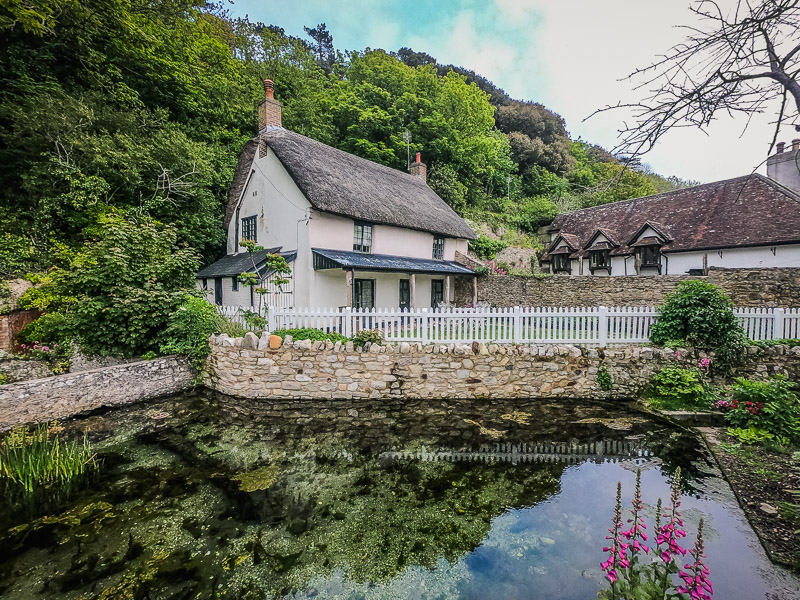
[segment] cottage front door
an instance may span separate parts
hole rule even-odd
[[[222,305],[223,301],[223,297],[222,278],[218,277],[214,279],[214,296],[216,305]]]
[[[410,309],[410,287],[408,279],[401,279],[399,282],[399,306],[401,310],[406,310]]]

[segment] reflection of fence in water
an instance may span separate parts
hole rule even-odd
[[[480,462],[509,462],[513,464],[524,462],[565,462],[573,464],[590,461],[599,462],[616,462],[621,460],[640,459],[645,460],[654,457],[641,441],[615,440],[602,440],[597,442],[587,443],[560,443],[514,444],[506,443],[490,445],[485,443],[476,450],[457,450],[447,449],[429,450],[424,447],[419,450],[393,450],[381,453],[380,458],[387,459],[411,459],[429,462],[475,461]]]

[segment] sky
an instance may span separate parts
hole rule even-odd
[[[634,69],[645,66],[684,37],[681,25],[696,24],[696,17],[688,10],[689,0],[453,0],[449,1],[401,0],[234,0],[231,10],[234,16],[249,15],[251,20],[282,26],[290,35],[304,36],[303,27],[325,22],[338,50],[361,50],[368,47],[394,51],[404,46],[433,55],[439,63],[463,66],[483,75],[516,99],[540,102],[564,118],[571,136],[612,149],[627,115],[621,111],[611,111],[588,118],[597,108],[638,99],[641,95],[626,78]],[[672,130],[644,160],[659,174],[704,182],[713,181],[766,170],[763,163],[773,133],[766,115],[753,120],[745,132],[743,119],[721,118],[705,133],[695,129]],[[788,141],[793,135],[787,132],[778,139]]]

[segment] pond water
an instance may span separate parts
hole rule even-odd
[[[0,597],[10,599],[147,598],[538,599],[593,599],[605,584],[599,567],[618,480],[623,483],[623,501],[629,504],[637,469],[641,470],[649,529],[658,497],[668,498],[671,475],[679,465],[685,474],[683,508],[690,545],[700,517],[706,518],[707,561],[718,599],[800,598],[797,580],[768,561],[728,487],[696,438],[689,432],[620,405],[541,401],[349,403],[345,406],[306,401],[267,405],[199,392],[62,423],[68,435],[87,430],[103,461],[99,473],[58,497],[40,497],[31,505],[6,492],[0,516]]]

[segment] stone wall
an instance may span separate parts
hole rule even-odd
[[[647,347],[625,347],[599,350],[568,346],[509,346],[477,344],[467,345],[422,344],[376,345],[355,349],[352,343],[312,342],[308,340],[292,342],[289,335],[281,347],[270,349],[267,337],[259,339],[251,332],[243,338],[232,339],[227,336],[212,336],[212,351],[207,364],[205,384],[213,390],[233,396],[252,398],[350,399],[354,398],[429,399],[552,398],[618,399],[636,397],[647,384],[654,373],[666,365],[697,359],[678,358],[672,350]],[[780,372],[795,380],[800,376],[800,348],[776,346],[765,350],[751,347],[752,356],[741,374],[760,377]],[[612,390],[602,390],[597,382],[597,372],[604,366],[613,377]]]
[[[117,406],[181,392],[193,387],[194,373],[187,360],[176,357],[164,357],[154,360],[131,363],[0,386],[0,432],[16,425],[66,418],[103,407]]]
[[[10,382],[18,382],[52,376],[53,372],[49,366],[45,361],[13,358],[9,355],[0,350],[0,375],[5,375]]]
[[[678,282],[690,279],[704,280],[720,287],[729,295],[738,307],[800,307],[800,268],[748,269],[726,269],[712,268],[706,277],[691,277],[687,275],[643,276],[573,276],[559,275],[542,278],[515,276],[483,276],[478,278],[478,300],[499,307],[528,306],[646,306],[661,304],[665,295],[673,290]],[[472,283],[464,278],[456,278],[455,286],[456,304],[461,305],[472,302]]]

